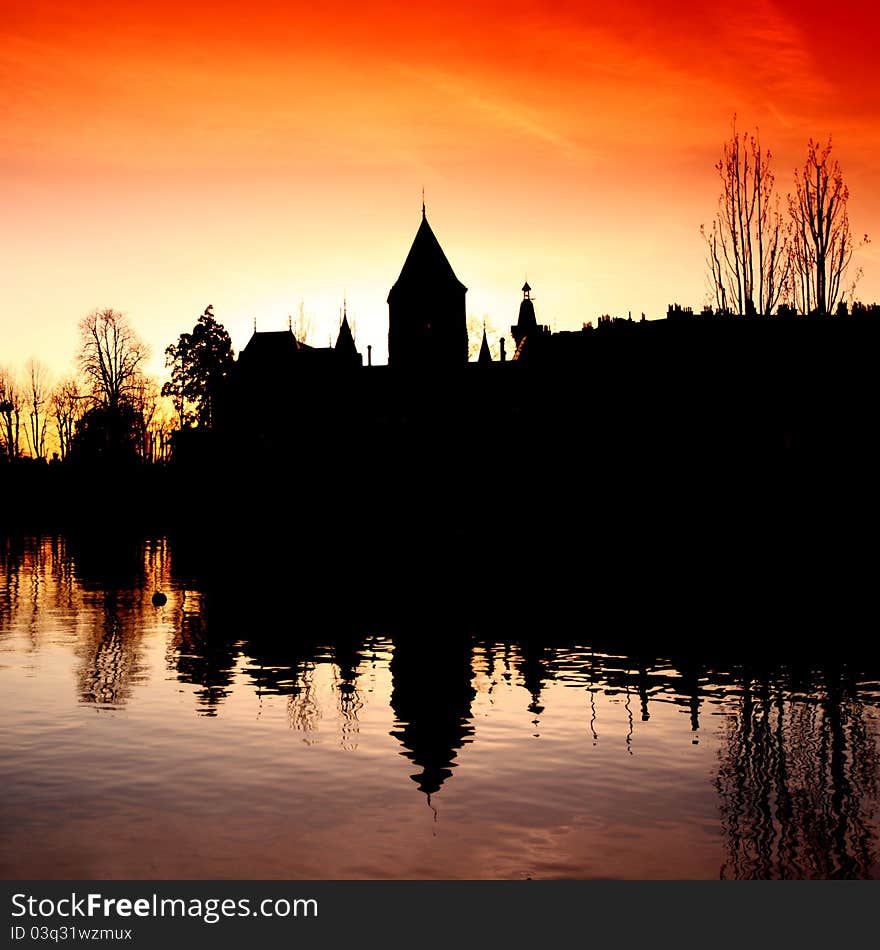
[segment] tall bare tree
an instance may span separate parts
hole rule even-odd
[[[708,248],[707,261],[711,288],[716,306],[723,310],[733,310],[741,314],[771,314],[784,298],[790,275],[789,238],[780,208],[780,198],[775,193],[775,177],[771,168],[771,152],[762,148],[758,134],[743,134],[737,131],[735,116],[732,135],[723,145],[722,156],[716,166],[722,185],[717,214],[710,230],[702,229]]]
[[[23,402],[22,394],[13,372],[6,368],[0,367],[0,444],[7,458],[11,460],[19,458],[21,454],[20,445],[20,431]]]
[[[80,392],[78,382],[74,376],[63,380],[57,384],[52,393],[51,400],[51,411],[55,425],[61,459],[65,458],[71,446],[76,429],[76,424],[83,414],[85,398]]]
[[[50,390],[48,382],[48,374],[45,367],[37,361],[32,359],[27,366],[27,378],[26,401],[27,415],[26,436],[31,455],[35,458],[43,460],[46,456],[46,448],[50,408]]]
[[[291,320],[291,329],[297,341],[301,344],[307,345],[312,345],[314,333],[314,321],[312,315],[307,313],[304,306],[304,301],[301,300],[298,306],[297,316],[295,320]]]
[[[176,413],[160,403],[152,417],[147,431],[146,442],[148,453],[145,457],[147,461],[152,463],[169,461],[171,457],[172,443],[172,437],[177,428]]]
[[[844,292],[843,281],[852,258],[854,246],[847,210],[849,194],[838,160],[831,158],[832,146],[830,137],[824,146],[811,139],[808,144],[805,165],[795,174],[795,193],[789,196],[789,209],[793,224],[793,287],[796,305],[804,312],[831,313],[842,298]]]
[[[153,422],[159,403],[160,393],[155,381],[143,374],[138,373],[134,379],[130,399],[131,406],[134,411],[137,434],[137,445],[138,453],[145,461],[150,462],[154,461],[154,455],[151,435]]]
[[[111,309],[95,310],[80,322],[81,339],[79,365],[96,404],[115,412],[133,393],[138,379],[140,365],[147,355],[147,350],[127,321],[123,314]]]

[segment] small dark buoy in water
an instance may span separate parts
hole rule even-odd
[[[157,607],[164,606],[167,602],[167,598],[165,594],[160,591],[156,591],[152,596],[152,604]]]

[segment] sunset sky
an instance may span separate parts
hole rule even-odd
[[[832,137],[851,192],[852,231],[877,237],[854,261],[865,270],[857,297],[880,301],[880,88],[877,63],[880,15],[874,2],[831,3],[814,0],[741,0],[736,5],[698,2],[453,2],[405,7],[398,2],[185,2],[0,0],[0,182],[3,327],[0,363],[19,368],[33,355],[59,374],[72,367],[79,319],[95,307],[123,310],[152,349],[151,371],[161,376],[164,350],[210,304],[240,350],[253,328],[282,329],[302,301],[320,346],[335,332],[344,293],[357,324],[358,344],[385,360],[388,294],[418,227],[423,185],[430,221],[468,295],[468,313],[506,327],[515,317],[524,277],[533,286],[539,318],[561,330],[605,313],[662,316],[672,300],[699,308],[707,295],[700,225],[713,217],[719,191],[715,163],[736,111],[742,128],[759,126],[784,196],[810,137]]]

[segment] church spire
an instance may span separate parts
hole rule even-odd
[[[489,346],[485,327],[484,327],[479,355],[477,360],[478,364],[487,364],[493,362]]]
[[[351,328],[347,316],[347,303],[344,297],[341,321],[335,347],[332,348],[343,357],[360,362],[361,357],[358,353]]]

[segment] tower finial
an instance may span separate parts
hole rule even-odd
[[[253,332],[256,333],[257,331],[257,320],[255,315],[253,318]]]
[[[289,331],[292,332],[292,315],[289,314],[288,321],[288,323]]]
[[[422,188],[422,212],[423,220],[426,216],[425,197],[425,190],[423,185]]]

